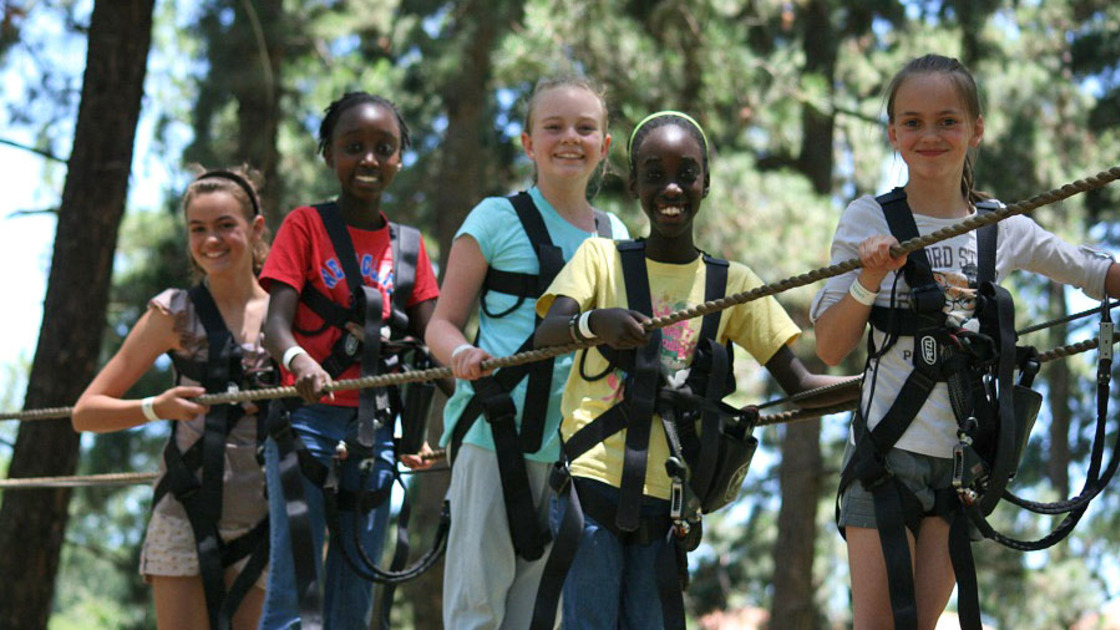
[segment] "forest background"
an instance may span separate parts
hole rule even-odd
[[[9,276],[0,384],[2,410],[70,405],[160,288],[187,285],[187,265],[178,197],[191,177],[186,165],[251,164],[265,174],[264,206],[273,229],[291,207],[329,197],[337,185],[314,151],[322,108],[346,90],[361,89],[388,96],[401,106],[415,142],[385,200],[391,218],[419,226],[442,267],[453,233],[478,199],[526,187],[532,169],[519,148],[525,98],[536,78],[574,69],[606,84],[615,141],[596,205],[620,214],[636,235],[646,232],[645,219],[625,191],[625,140],[636,120],[657,109],[680,108],[703,121],[714,149],[712,191],[697,222],[697,242],[710,253],[744,262],[770,282],[828,264],[828,243],[844,204],[861,194],[882,192],[905,181],[905,167],[886,144],[882,106],[883,86],[906,60],[931,51],[958,57],[976,72],[984,97],[986,131],[977,166],[977,183],[1010,203],[1114,165],[1120,149],[1120,4],[1107,0],[790,1],[766,0],[358,0],[323,2],[296,0],[2,0],[0,22],[0,160],[6,198],[0,224]],[[763,446],[738,502],[708,520],[704,545],[693,556],[688,608],[693,626],[768,615],[772,629],[845,628],[851,623],[845,557],[832,509],[847,414],[759,430]],[[137,486],[0,492],[0,628],[155,628],[149,592],[135,571],[151,490]],[[995,628],[1098,628],[1120,584],[1120,506],[1114,493],[1102,495],[1067,542],[1042,553],[1019,554],[990,543],[976,544],[985,621]],[[1046,364],[1039,383],[1047,398],[1015,488],[1029,497],[1051,500],[1078,492],[1092,440],[1094,353]],[[13,477],[155,470],[166,427],[156,425],[113,435],[74,435],[67,421],[0,422],[0,471]],[[1117,247],[1120,187],[1115,186],[1035,211],[1035,221],[1072,241]],[[1056,318],[1086,305],[1076,294],[1038,278],[1015,276],[1019,324]],[[438,628],[440,567],[399,591],[394,617],[399,627]],[[825,369],[815,357],[807,307],[816,285],[777,296],[806,332],[795,350],[813,369]],[[765,372],[744,358],[737,363],[740,403],[761,402],[778,394]],[[421,523],[433,524],[446,483],[446,473],[415,477]],[[1080,320],[1025,339],[1043,350],[1095,335],[1093,321]],[[1037,538],[1053,524],[1003,506],[995,520],[1020,535]],[[153,394],[170,384],[169,366],[161,363],[129,395]],[[855,357],[834,373],[856,374],[863,361]],[[432,531],[414,532],[423,545]]]

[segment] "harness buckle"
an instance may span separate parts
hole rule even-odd
[[[327,467],[327,473],[323,483],[323,490],[332,495],[338,491],[340,479],[339,474],[340,463],[348,457],[347,448],[345,442],[340,441],[335,449],[335,454],[331,457],[329,465]]]
[[[571,474],[567,463],[564,459],[554,463],[549,472],[549,485],[557,495],[563,494],[568,488],[571,482]]]
[[[685,496],[684,479],[686,479],[688,474],[687,467],[679,458],[672,456],[666,460],[665,467],[668,474],[672,480],[670,496],[670,517],[675,523],[682,522],[682,517],[685,512]],[[687,534],[686,530],[683,534]]]
[[[353,333],[347,332],[344,339],[344,350],[349,357],[356,357],[360,349],[360,340]]]
[[[986,464],[973,447],[973,439],[962,429],[958,434],[960,441],[954,446],[953,457],[953,472],[952,485],[956,490],[961,501],[965,506],[970,507],[976,504],[981,498],[981,492],[987,479],[988,473]],[[969,422],[975,423],[975,419],[970,417]]]

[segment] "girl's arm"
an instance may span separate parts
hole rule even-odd
[[[850,378],[815,374],[810,372],[793,353],[788,346],[782,346],[764,366],[775,378],[786,393],[791,395],[817,388],[831,385],[848,380]],[[858,389],[840,390],[798,403],[800,407],[809,408],[829,406],[853,400],[858,394]]]
[[[136,324],[120,349],[96,376],[77,401],[72,416],[73,428],[78,431],[109,432],[145,424],[149,421],[144,414],[139,400],[122,400],[121,396],[130,389],[153,364],[158,356],[178,345],[176,334],[173,329],[173,316],[150,308]],[[207,412],[209,407],[192,402],[189,398],[205,394],[203,387],[178,386],[169,389],[155,397],[153,408],[157,416],[163,419],[185,421]]]
[[[1106,274],[1105,289],[1108,296],[1114,298],[1120,298],[1120,265],[1114,262],[1110,266]]]
[[[290,285],[275,280],[271,283],[269,309],[266,317],[264,345],[274,360],[281,364],[285,352],[294,346],[298,345],[291,331],[299,301],[299,293]],[[310,403],[317,403],[325,394],[333,400],[333,393],[329,393],[326,389],[332,381],[329,375],[316,360],[305,352],[295,356],[288,367],[295,378],[295,387],[303,399]]]
[[[617,349],[624,349],[642,347],[648,342],[649,336],[642,323],[650,319],[639,312],[620,308],[591,309],[588,324],[593,334],[603,343]],[[536,347],[563,345],[574,342],[570,329],[570,322],[573,315],[580,313],[579,303],[570,297],[558,295],[552,303],[546,316],[535,333],[534,342]]]
[[[437,306],[438,299],[433,298],[416,304],[408,309],[409,326],[413,335],[417,338],[423,340]],[[454,392],[454,380],[447,378],[436,379],[435,383],[446,396],[450,397]]]
[[[827,365],[836,366],[852,351],[862,338],[872,307],[863,304],[847,293],[842,299],[831,306],[818,318],[815,325],[817,354]],[[856,280],[868,291],[877,292],[886,274],[905,265],[906,257],[892,258],[889,249],[899,243],[892,235],[878,235],[867,238],[859,244],[859,254],[863,266]]]
[[[470,234],[465,234],[454,240],[450,251],[446,270],[438,299],[426,328],[424,339],[434,357],[442,364],[450,367],[455,377],[466,380],[474,380],[485,375],[479,365],[491,355],[467,341],[463,332],[481,290],[488,268],[488,264],[476,240]],[[464,347],[456,355],[455,350]]]

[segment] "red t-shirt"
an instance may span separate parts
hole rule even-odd
[[[260,282],[267,291],[275,280],[302,292],[306,282],[338,304],[350,304],[350,292],[345,279],[345,274],[318,212],[312,207],[304,206],[295,209],[286,217],[277,234],[260,276]],[[379,230],[366,230],[347,226],[358,260],[364,284],[382,290],[383,318],[388,319],[391,311],[391,296],[394,290],[393,262],[390,235],[387,225]],[[324,321],[301,301],[295,314],[293,335],[298,343],[316,360],[322,362],[343,332],[333,326],[314,336],[301,335],[297,330],[319,330]],[[438,285],[424,245],[421,239],[414,287],[407,307],[438,297]],[[356,407],[358,403],[358,390],[336,391],[334,405]],[[361,366],[356,363],[339,376],[338,380],[359,378]],[[282,370],[282,384],[291,386],[295,380],[289,372]]]

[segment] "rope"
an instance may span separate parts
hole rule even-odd
[[[0,480],[0,490],[13,489],[51,488],[101,486],[118,486],[148,484],[158,477],[158,473],[108,473],[95,475],[21,478]],[[445,465],[438,465],[428,469],[403,471],[403,474],[409,474],[443,472],[451,469]],[[446,449],[438,449],[432,452],[422,455],[421,458],[426,461],[440,460],[446,457]]]
[[[859,401],[851,401],[831,406],[815,408],[805,408],[772,414],[763,414],[755,426],[769,426],[789,422],[814,419],[827,415],[855,410]],[[1099,344],[1099,337],[1055,348],[1038,355],[1039,362],[1043,363],[1071,356],[1097,348]],[[836,389],[850,386],[863,377],[855,377],[848,381],[803,392],[797,396],[803,399]],[[1120,343],[1119,337],[1114,343]]]
[[[1100,188],[1120,178],[1120,165],[991,212],[975,215],[956,224],[907,241],[891,249],[891,253],[896,257],[1019,214],[1024,214],[1045,205],[1055,203],[1084,192]],[[647,330],[659,329],[684,320],[699,317],[858,269],[862,266],[857,257],[846,261],[689,308],[648,320],[644,325]],[[435,380],[452,376],[450,368],[443,367],[336,381],[327,388],[330,392]],[[594,340],[549,347],[483,361],[481,367],[484,371],[519,365],[554,357],[598,344]],[[216,394],[207,394],[194,399],[197,403],[211,405],[298,396],[296,389],[289,386]],[[61,407],[0,414],[0,420],[40,420],[69,417],[73,408]]]
[[[77,476],[45,477],[8,479],[0,480],[0,490],[7,489],[83,487],[88,486],[119,486],[143,484],[149,484],[157,477],[157,473],[110,473],[97,475]]]

